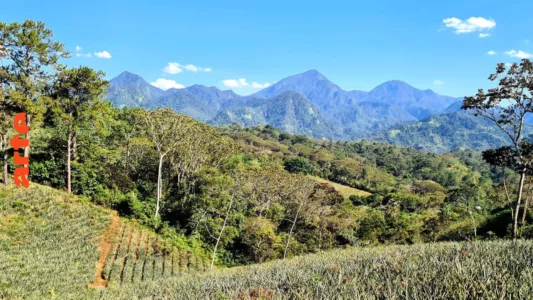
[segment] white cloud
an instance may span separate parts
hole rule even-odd
[[[175,62],[169,62],[163,69],[164,72],[170,74],[177,74],[182,72],[182,69],[179,63]]]
[[[240,85],[243,86],[248,86],[247,80],[245,78],[241,78],[238,80]]]
[[[505,54],[509,56],[518,58],[522,59],[529,58],[533,57],[533,54],[525,52],[521,50],[515,51],[517,50],[511,49],[513,50],[506,51]]]
[[[227,79],[222,81],[224,85],[225,86],[229,88],[237,88],[241,87],[238,81],[233,79]]]
[[[194,73],[195,73],[199,71],[199,67],[196,66],[191,64],[188,64],[184,66],[185,69]]]
[[[490,30],[496,26],[496,22],[492,19],[486,19],[482,17],[471,17],[465,20],[458,19],[458,18],[453,17],[451,18],[447,18],[442,21],[446,27],[450,28],[455,29],[455,33],[458,34],[469,33],[479,31]]]
[[[488,33],[480,33],[479,36],[481,38],[485,38],[490,36],[492,34]]]
[[[266,82],[268,83],[261,84],[256,82],[253,82],[252,85],[253,88],[260,89],[266,88],[266,87],[270,86],[270,83]]]
[[[75,56],[78,57],[88,57],[88,58],[92,57],[92,54],[90,53],[84,53],[82,52],[83,48],[82,47],[77,45],[75,48],[76,51]]]
[[[171,88],[181,89],[185,86],[176,82],[177,81],[161,78],[160,78],[155,81],[156,82],[151,82],[150,84],[163,90],[167,90]]]
[[[491,50],[486,53],[489,55],[495,55],[496,53],[497,52]]]
[[[433,83],[435,85],[442,85],[445,83],[441,80],[434,80]]]
[[[506,68],[507,67],[511,67],[513,65],[510,63],[505,63]]]
[[[164,72],[170,74],[177,74],[181,73],[184,69],[191,72],[195,73],[200,72],[210,72],[213,70],[210,68],[205,68],[193,65],[194,64],[181,65],[180,63],[176,62],[169,62],[163,69]]]
[[[241,78],[237,79],[227,79],[222,81],[224,85],[225,86],[229,88],[241,88],[249,85],[249,84],[245,78]]]
[[[105,51],[98,52],[94,52],[94,55],[99,58],[107,59],[111,59],[112,57],[109,52],[108,52],[104,50]]]

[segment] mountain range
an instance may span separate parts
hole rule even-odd
[[[433,152],[443,152],[464,146],[480,150],[495,144],[501,145],[506,141],[489,123],[460,110],[463,99],[440,95],[431,90],[420,90],[402,81],[394,80],[383,83],[368,92],[356,90],[348,91],[344,90],[316,70],[311,70],[282,79],[273,85],[248,96],[240,96],[229,90],[224,91],[214,87],[195,85],[181,89],[170,89],[165,91],[151,85],[140,76],[128,72],[124,72],[109,82],[108,98],[116,106],[137,106],[146,108],[169,107],[176,111],[213,125],[221,125],[235,123],[245,126],[253,126],[269,124],[290,133],[307,135],[312,137],[339,140],[350,140],[362,138],[389,142]]]

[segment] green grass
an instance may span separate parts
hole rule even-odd
[[[320,183],[328,183],[346,199],[348,199],[351,195],[362,196],[369,196],[372,194],[371,193],[361,190],[347,186],[330,181],[319,177],[313,176],[308,176],[311,178],[316,181]]]
[[[98,260],[100,255],[99,248],[103,234],[111,223],[112,211],[89,203],[81,202],[75,197],[48,187],[32,184],[29,189],[0,185],[0,299],[63,299],[98,298],[102,291],[97,288],[90,288],[89,284],[95,281]],[[153,232],[125,219],[120,219],[118,228],[110,236],[112,247],[103,269],[103,274],[110,287],[119,287],[124,284],[171,277],[206,270],[206,259],[191,255],[188,251],[174,246]]]
[[[509,241],[480,242],[425,244],[409,246],[393,246],[359,249],[339,250],[246,267],[240,267],[160,281],[152,281],[105,290],[102,297],[108,299],[262,299],[257,297],[262,295],[264,299],[346,299],[531,299],[533,294],[533,241],[519,241],[515,246]]]
[[[0,187],[0,298],[11,299],[25,298],[32,299],[43,299],[47,298],[70,299],[90,296],[92,292],[87,288],[87,284],[94,279],[96,262],[98,258],[97,246],[100,235],[111,219],[108,211],[89,204],[80,205],[75,199],[53,189],[33,184],[29,189],[6,186]]]
[[[533,242],[524,240],[514,244],[509,241],[496,241],[426,244],[338,250],[256,265],[217,270],[213,272],[189,272],[206,270],[208,262],[170,245],[158,235],[123,218],[111,238],[113,246],[105,264],[104,275],[111,279],[107,288],[94,289],[87,286],[95,279],[96,262],[99,256],[98,245],[112,219],[110,211],[78,200],[62,192],[34,184],[31,188],[0,187],[0,299],[262,299],[387,299],[527,299],[533,296]]]

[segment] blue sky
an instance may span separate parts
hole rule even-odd
[[[99,1],[19,1],[6,1],[0,5],[0,20],[4,22],[22,21],[28,19],[44,21],[54,32],[56,39],[64,43],[73,55],[66,63],[71,66],[85,65],[105,71],[110,79],[126,70],[140,75],[150,82],[158,82],[164,86],[202,84],[226,89],[225,84],[239,94],[248,94],[256,91],[266,83],[273,83],[285,77],[311,69],[316,69],[346,90],[369,90],[386,80],[403,80],[420,89],[432,89],[438,93],[453,96],[462,96],[475,93],[477,89],[490,87],[487,77],[494,69],[497,62],[514,62],[533,53],[533,2],[520,0],[509,3],[498,1],[270,1]],[[76,52],[76,46],[83,49]]]

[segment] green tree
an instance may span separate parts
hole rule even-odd
[[[10,23],[6,23],[0,22],[0,48],[3,57],[7,59],[8,64],[0,67],[2,72],[10,75],[12,79],[12,88],[10,97],[13,105],[18,111],[26,112],[27,116],[27,126],[31,125],[32,117],[37,117],[44,112],[44,107],[40,101],[46,97],[46,85],[51,75],[49,71],[62,68],[59,62],[60,58],[65,58],[70,55],[64,48],[63,44],[53,41],[53,34],[51,30],[47,28],[44,23],[27,20],[21,23],[16,22]],[[29,146],[25,148],[24,156],[29,157],[30,148]],[[30,132],[28,132],[25,138],[30,139]]]
[[[499,63],[496,68],[496,72],[489,76],[489,80],[498,82],[498,86],[490,89],[485,93],[483,89],[479,89],[477,95],[465,98],[461,109],[472,110],[476,116],[481,116],[493,122],[508,138],[511,145],[512,153],[516,160],[515,169],[520,176],[517,191],[517,196],[513,213],[513,239],[516,240],[518,236],[518,219],[526,173],[532,162],[524,154],[524,147],[530,147],[528,143],[523,140],[523,134],[525,118],[527,114],[533,112],[533,86],[531,83],[533,80],[533,63],[528,59],[523,59],[520,64],[514,63],[508,70],[503,63]]]
[[[162,176],[164,159],[175,147],[182,140],[188,135],[189,127],[190,122],[187,117],[175,113],[169,108],[159,109],[153,111],[147,111],[143,114],[140,115],[140,123],[150,140],[158,155],[157,194],[155,216],[157,218],[159,214],[161,198],[162,198],[163,186]]]
[[[73,153],[75,160],[77,134],[81,126],[87,122],[97,119],[102,115],[104,107],[100,99],[103,95],[109,83],[103,79],[104,73],[100,71],[96,73],[93,69],[86,67],[81,67],[61,71],[58,75],[53,85],[53,100],[51,104],[51,109],[56,120],[65,127],[67,139],[66,153],[67,165],[67,191],[71,194],[71,161]]]
[[[0,69],[0,150],[2,154],[3,168],[3,182],[6,186],[8,183],[8,134],[10,130],[13,126],[13,119],[15,112],[13,107],[9,98],[10,90],[10,76],[4,70]],[[2,52],[0,52],[0,61],[2,58]]]

